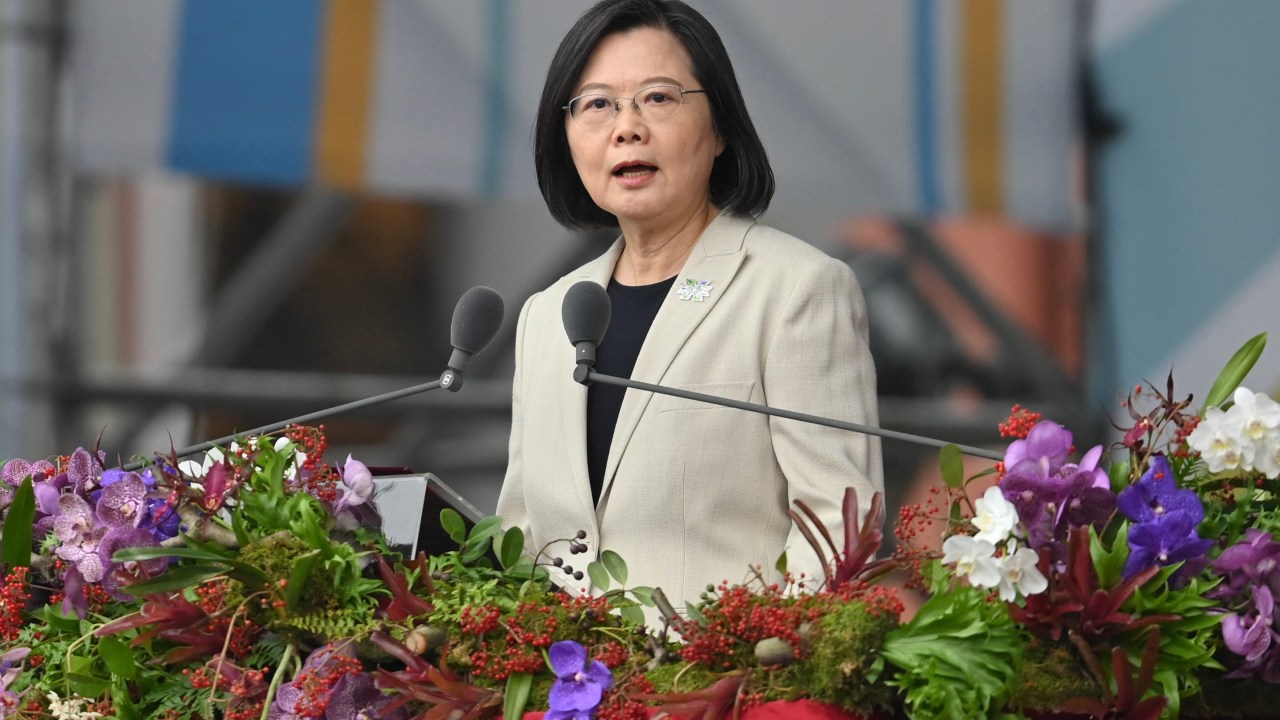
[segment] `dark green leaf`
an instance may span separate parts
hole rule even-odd
[[[622,619],[628,624],[638,626],[644,625],[645,621],[645,617],[643,609],[637,605],[627,605],[620,608],[619,611]]]
[[[1267,333],[1264,332],[1250,339],[1232,356],[1215,381],[1205,399],[1204,407],[1219,406],[1228,399],[1250,371],[1265,347]]]
[[[321,555],[321,550],[314,550],[299,557],[291,573],[286,586],[286,605],[289,610],[295,610],[302,595],[313,570]]]
[[[8,568],[29,566],[31,561],[33,528],[35,512],[35,500],[32,480],[29,474],[15,492],[3,526],[2,549],[0,549],[0,557]]]
[[[468,565],[478,563],[485,555],[488,552],[490,544],[490,537],[485,537],[478,541],[468,539],[458,557],[462,563]]]
[[[132,561],[147,560],[165,557],[174,557],[188,559],[221,562],[228,562],[232,559],[226,555],[202,549],[179,547],[170,548],[158,547],[141,547],[127,547],[116,551],[112,556],[113,562],[122,563]]]
[[[479,521],[473,527],[467,537],[467,542],[470,543],[490,538],[494,534],[500,529],[502,520],[499,516],[490,516]]]
[[[126,643],[114,636],[99,638],[97,647],[98,653],[109,671],[118,676],[131,679],[135,677],[137,669],[132,649]]]
[[[593,561],[587,565],[587,573],[591,579],[593,586],[598,590],[602,592],[607,591],[610,586],[610,580],[609,573],[601,561]]]
[[[44,605],[38,613],[46,624],[60,632],[67,633],[74,633],[79,634],[79,619],[74,615],[64,615],[61,610],[62,606],[60,603],[56,605]]]
[[[775,563],[775,568],[780,575],[786,575],[788,563],[787,560],[787,554],[785,549],[778,557]]]
[[[514,673],[508,677],[504,698],[503,716],[504,720],[521,720],[528,701],[533,683],[533,675],[529,673]]]
[[[440,511],[440,519],[441,525],[451,539],[460,544],[464,542],[466,538],[466,530],[464,521],[461,515],[456,511],[450,508],[446,508]]]
[[[649,607],[654,607],[655,603],[653,599],[653,588],[645,586],[637,586],[629,590],[630,594],[642,605]]]
[[[116,676],[113,680],[111,692],[112,705],[118,720],[142,720],[139,714],[130,694],[129,682],[123,677]]]
[[[196,585],[208,579],[227,572],[224,567],[206,564],[194,564],[196,565],[176,566],[172,567],[161,575],[154,578],[133,583],[120,588],[125,592],[136,597],[152,594],[168,592]]]
[[[608,572],[620,586],[625,586],[628,578],[628,571],[626,563],[620,555],[614,551],[610,550],[604,550],[601,554],[600,561]]]
[[[524,543],[524,535],[522,530],[516,526],[503,533],[498,550],[498,557],[501,564],[504,568],[511,569],[516,566],[523,555]]]
[[[964,484],[964,467],[962,453],[956,444],[948,444],[940,450],[940,461],[942,477],[946,486],[957,489],[962,488]]]
[[[91,699],[96,699],[106,692],[111,686],[110,680],[83,673],[67,673],[65,677],[72,690],[83,697]]]
[[[690,603],[686,603],[686,612],[689,619],[703,626],[706,626],[707,620],[705,616],[697,606]]]

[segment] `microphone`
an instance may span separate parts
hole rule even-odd
[[[603,338],[611,319],[611,303],[605,288],[591,281],[580,281],[569,288],[562,302],[562,320],[571,344],[576,348],[576,364],[573,377],[578,382],[584,384],[588,382],[588,374],[594,366],[596,359],[596,349]]]
[[[464,293],[455,307],[451,325],[451,343],[453,351],[446,369],[437,380],[348,403],[180,449],[173,452],[174,457],[184,457],[224,445],[242,436],[258,436],[276,432],[294,424],[305,424],[343,412],[355,410],[443,387],[455,392],[462,386],[462,374],[470,358],[485,348],[498,332],[503,319],[504,305],[501,296],[491,288],[478,285]],[[120,467],[126,472],[139,470],[146,464],[142,461],[133,461]]]
[[[461,388],[463,379],[462,375],[471,357],[484,349],[497,334],[504,316],[504,303],[500,295],[490,287],[478,286],[470,289],[459,299],[452,318],[450,335],[453,351],[440,380],[441,387],[456,393]]]
[[[596,348],[605,334],[611,314],[610,300],[606,291],[596,283],[581,281],[570,287],[565,296],[562,306],[562,317],[566,333],[577,350],[577,363],[573,371],[574,380],[584,385],[593,382],[647,391],[789,419],[938,448],[954,444],[963,454],[1000,461],[1004,456],[994,451],[867,425],[839,420],[649,383],[599,373],[594,368]]]

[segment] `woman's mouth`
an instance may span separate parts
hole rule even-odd
[[[641,178],[653,173],[658,169],[654,166],[646,163],[638,162],[630,162],[628,163],[623,163],[615,167],[612,174],[616,177],[627,179],[636,179]]]

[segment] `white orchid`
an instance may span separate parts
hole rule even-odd
[[[987,541],[961,535],[953,535],[944,541],[942,562],[949,565],[954,564],[956,576],[965,578],[975,587],[990,588],[999,585],[1002,575],[999,563],[995,557],[995,545]]]
[[[999,559],[1000,578],[998,588],[1000,598],[1005,601],[1013,601],[1020,594],[1024,596],[1034,595],[1046,590],[1048,586],[1047,578],[1040,572],[1037,566],[1039,555],[1029,547],[1020,547],[1013,551],[1014,543],[1010,542],[1008,553]]]
[[[1187,438],[1188,445],[1200,455],[1211,472],[1236,471],[1257,471],[1272,479],[1280,477],[1280,404],[1263,393],[1255,393],[1242,386],[1233,393],[1233,404],[1226,412],[1217,407],[1207,408],[1200,422]]]
[[[970,521],[979,531],[973,537],[978,540],[983,540],[996,545],[1008,539],[1016,527],[1018,520],[1016,507],[1005,498],[1000,488],[995,485],[987,489],[982,497],[975,501],[975,515]]]
[[[1187,438],[1189,446],[1200,454],[1212,473],[1241,469],[1243,462],[1243,452],[1239,439],[1238,426],[1233,422],[1236,418],[1228,418],[1226,413],[1216,406],[1206,410],[1200,422]]]

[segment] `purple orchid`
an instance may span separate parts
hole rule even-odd
[[[582,645],[574,641],[559,641],[550,646],[548,654],[552,669],[557,678],[549,693],[550,718],[576,718],[585,713],[587,718],[598,707],[605,691],[612,687],[613,677],[607,666],[597,660],[588,661],[587,651]],[[553,716],[552,712],[560,713]]]
[[[1131,550],[1123,570],[1123,576],[1127,579],[1154,565],[1165,566],[1185,561],[1189,564],[1179,571],[1182,577],[1198,573],[1207,561],[1204,557],[1209,548],[1213,546],[1213,540],[1199,538],[1195,529],[1203,513],[1202,509],[1199,517],[1188,511],[1176,510],[1166,512],[1147,522],[1136,524],[1130,527],[1128,539]]]
[[[19,675],[21,668],[17,665],[31,652],[31,648],[17,647],[0,654],[0,719],[9,717],[10,713],[18,708],[22,697],[9,690],[9,687]]]
[[[1215,562],[1214,569],[1226,578],[1225,582],[1212,590],[1209,595],[1215,598],[1229,598],[1249,593],[1253,586],[1266,585],[1274,597],[1280,597],[1280,542],[1276,542],[1270,533],[1250,527],[1245,532],[1245,539],[1224,551]]]
[[[1222,629],[1224,644],[1230,650],[1244,659],[1227,677],[1238,678],[1257,677],[1267,682],[1280,683],[1280,634],[1275,626],[1280,584],[1280,542],[1276,542],[1270,533],[1250,527],[1245,532],[1245,539],[1224,551],[1214,563],[1214,570],[1224,577],[1224,581],[1208,592],[1206,596],[1222,601],[1229,613],[1223,620]]]
[[[364,463],[356,460],[349,454],[341,472],[343,494],[334,509],[335,514],[352,507],[363,505],[372,497],[374,490],[372,473]]]
[[[1115,508],[1115,498],[1105,471],[1099,467],[1103,452],[1102,446],[1094,446],[1078,464],[1065,462],[1073,441],[1071,433],[1056,423],[1045,421],[1034,426],[1026,439],[1011,443],[1005,457],[1006,474],[1000,484],[1004,497],[1016,507],[1030,547],[1037,550],[1046,546],[1062,552],[1069,528],[1104,524]]]
[[[55,517],[54,532],[60,543],[55,551],[58,556],[74,564],[75,568],[86,582],[98,582],[104,577],[105,569],[98,552],[98,545],[108,528],[97,526],[93,510],[83,498],[73,493],[59,497],[59,514]]]
[[[1117,500],[1120,511],[1131,520],[1138,523],[1150,522],[1169,512],[1182,511],[1193,516],[1197,525],[1203,518],[1203,506],[1194,490],[1178,488],[1174,474],[1165,456],[1156,454],[1149,468],[1138,481],[1121,491]]]
[[[86,495],[100,488],[102,470],[105,454],[100,452],[96,459],[85,448],[77,448],[68,461],[66,473],[68,483],[80,494]]]
[[[1244,657],[1246,664],[1258,661],[1271,646],[1275,632],[1271,627],[1275,603],[1269,588],[1265,586],[1255,586],[1252,590],[1253,606],[1256,612],[1243,614],[1233,613],[1224,618],[1222,628],[1224,643],[1231,652]]]
[[[1073,444],[1073,436],[1064,426],[1051,421],[1043,421],[1036,424],[1028,433],[1026,439],[1013,441],[1007,448],[1004,463],[1006,468],[1011,469],[1024,462],[1033,462],[1043,466],[1045,475],[1054,474],[1066,460]]]
[[[34,488],[43,485],[45,481],[56,473],[55,467],[45,460],[33,462],[18,458],[6,462],[0,470],[0,510],[7,508],[13,501],[13,488],[19,487],[27,476],[31,476]]]

